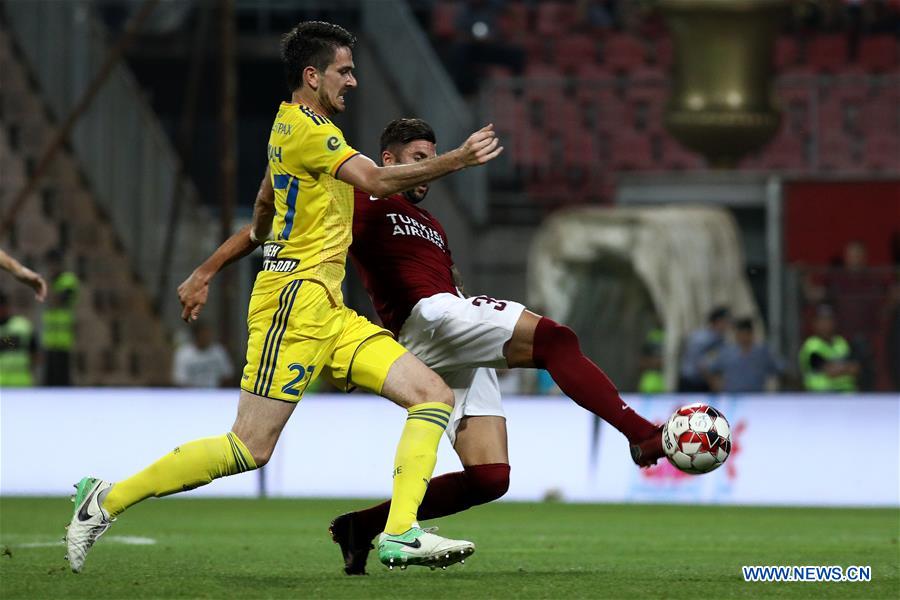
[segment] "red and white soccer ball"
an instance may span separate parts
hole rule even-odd
[[[714,470],[723,464],[731,452],[731,434],[730,427],[723,414],[713,407],[700,403],[696,403],[679,408],[669,419],[663,427],[662,433],[663,447],[669,461],[681,471],[691,474],[703,474]]]

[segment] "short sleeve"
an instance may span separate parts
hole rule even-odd
[[[328,121],[317,125],[310,120],[292,136],[288,158],[291,166],[298,170],[313,173],[324,173],[332,176],[336,175],[342,165],[348,160],[359,153],[347,144],[340,129]]]

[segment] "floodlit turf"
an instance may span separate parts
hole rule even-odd
[[[500,503],[441,520],[442,533],[474,540],[478,551],[467,563],[444,571],[421,568],[390,572],[371,559],[369,577],[347,577],[341,573],[339,551],[325,532],[331,517],[366,503],[355,501],[164,499],[145,502],[124,515],[90,553],[83,574],[69,573],[60,539],[72,505],[65,499],[1,498],[0,509],[0,598],[129,598],[192,597],[213,598],[481,598],[677,598],[780,597],[899,598],[898,510],[850,510]],[[755,565],[872,565],[872,583],[744,583],[740,566]],[[126,545],[122,539],[152,538],[153,545]]]

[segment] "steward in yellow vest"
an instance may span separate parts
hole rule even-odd
[[[805,341],[799,353],[799,361],[805,389],[814,392],[849,392],[856,391],[856,379],[859,369],[859,364],[852,359],[850,346],[845,339],[835,333],[835,322],[833,312],[829,307],[819,307],[814,325],[814,334]]]
[[[62,272],[52,281],[49,307],[43,313],[42,343],[46,359],[45,386],[71,386],[71,358],[75,340],[75,307],[79,285],[79,281],[76,275],[70,272]]]
[[[29,387],[33,386],[32,368],[37,348],[32,324],[27,318],[17,315],[10,315],[8,300],[4,294],[0,293],[0,387]]]

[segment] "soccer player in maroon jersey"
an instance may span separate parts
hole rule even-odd
[[[432,478],[418,513],[420,520],[452,514],[499,498],[508,490],[510,469],[508,457],[506,425],[495,368],[545,368],[566,395],[622,432],[630,443],[633,460],[640,466],[650,466],[663,456],[660,428],[641,417],[621,399],[614,384],[581,350],[573,330],[532,312],[519,303],[482,296],[464,297],[461,278],[454,264],[442,225],[420,205],[428,191],[427,183],[405,192],[380,199],[356,190],[351,256],[381,319],[404,346],[444,379],[454,393],[456,402],[446,431],[465,469]],[[373,538],[383,529],[390,507],[389,501],[370,508],[336,517],[330,528],[335,542],[340,544],[347,574],[363,574]],[[436,155],[434,131],[421,119],[399,119],[388,124],[381,137],[381,158],[385,165],[407,164],[431,158]]]

